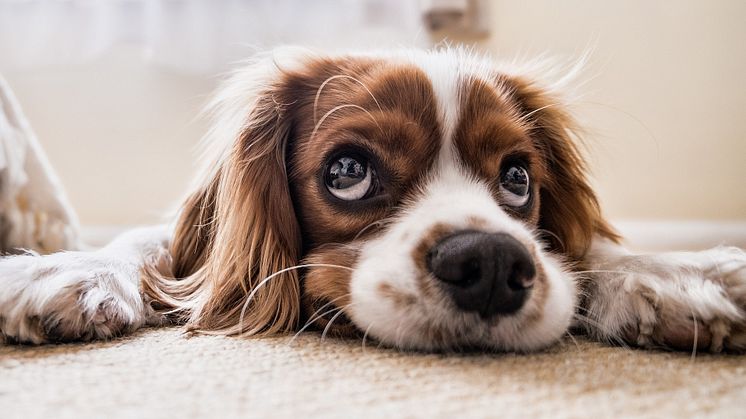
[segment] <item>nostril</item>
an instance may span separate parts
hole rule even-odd
[[[463,287],[468,287],[479,281],[482,275],[482,264],[478,256],[474,255],[470,255],[470,252],[455,254],[447,249],[444,252],[437,248],[429,250],[427,257],[427,262],[428,268],[434,275],[438,279],[454,286]]]
[[[533,264],[526,260],[518,260],[512,264],[509,274],[507,284],[510,289],[514,291],[518,291],[532,288],[535,281],[535,268]]]
[[[509,279],[507,284],[510,289],[514,291],[520,291],[532,288],[534,283],[534,278],[532,277],[520,276],[516,276]]]
[[[438,279],[454,286],[465,288],[473,285],[481,279],[482,275],[482,268],[479,259],[475,258],[469,258],[460,263],[456,262],[451,264],[451,269],[440,269],[434,273]]]

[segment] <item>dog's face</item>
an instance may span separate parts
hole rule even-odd
[[[252,333],[282,330],[312,324],[340,334],[361,334],[403,348],[434,349],[469,347],[515,350],[534,350],[557,340],[568,328],[576,305],[576,284],[565,263],[581,258],[593,234],[613,235],[601,218],[596,200],[584,177],[582,162],[573,144],[571,121],[555,97],[526,78],[504,72],[491,63],[456,50],[371,56],[303,57],[290,68],[272,71],[250,103],[232,147],[219,155],[200,192],[187,203],[175,245],[175,266],[177,277],[213,276],[196,282],[211,281],[193,321],[200,327]],[[233,108],[241,99],[236,84],[256,82],[239,73],[233,80]],[[303,271],[289,269],[300,264]]]

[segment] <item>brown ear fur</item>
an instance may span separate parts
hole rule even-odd
[[[560,252],[577,261],[583,257],[589,248],[594,234],[617,242],[620,237],[602,216],[598,201],[587,179],[587,169],[582,155],[577,146],[577,130],[575,122],[558,101],[543,88],[527,80],[512,77],[505,83],[513,89],[513,95],[521,108],[521,115],[527,115],[532,127],[532,135],[544,156],[548,173],[548,182],[542,186],[539,228],[549,232],[546,238],[551,244],[552,249]]]
[[[193,330],[225,334],[271,334],[295,329],[300,313],[300,292],[297,271],[279,273],[266,282],[261,282],[281,270],[298,264],[300,254],[300,234],[288,189],[284,153],[291,127],[289,112],[276,102],[274,91],[260,94],[245,126],[225,158],[219,159],[211,179],[187,199],[181,210],[171,248],[173,278],[147,271],[143,279],[144,292],[153,299],[157,307],[176,316]]]

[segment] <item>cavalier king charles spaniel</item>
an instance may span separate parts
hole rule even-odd
[[[228,79],[210,106],[215,122],[206,137],[204,167],[173,225],[128,231],[100,250],[10,256],[0,260],[0,333],[6,341],[36,343],[110,338],[148,325],[183,324],[189,331],[229,335],[264,336],[314,328],[336,336],[356,336],[396,348],[435,351],[470,349],[530,352],[555,343],[572,327],[605,342],[688,350],[696,348],[714,351],[746,349],[746,255],[740,249],[721,247],[701,252],[635,254],[624,249],[616,232],[603,217],[578,148],[578,130],[560,93],[567,77],[545,85],[548,68],[498,63],[466,51],[454,48],[430,51],[414,50],[319,56],[304,50],[286,49],[260,56]]]

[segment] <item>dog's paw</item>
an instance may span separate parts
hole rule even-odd
[[[3,258],[0,262],[0,336],[11,342],[39,344],[43,343],[110,338],[140,327],[146,320],[146,310],[138,290],[137,282],[139,273],[136,268],[97,253],[69,252],[43,256],[26,255]]]
[[[588,305],[588,316],[592,324],[588,326],[596,336],[609,340],[621,338],[628,343],[647,348],[665,348],[688,350],[695,348],[712,352],[746,350],[746,252],[736,248],[720,247],[701,252],[668,253],[659,255],[632,255],[623,257],[603,267],[606,271],[597,278],[595,298]]]

